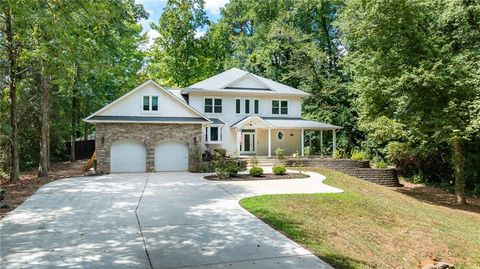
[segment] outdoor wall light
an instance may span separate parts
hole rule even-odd
[[[104,136],[102,136],[101,141],[102,144],[104,144],[105,140]]]
[[[193,137],[194,145],[197,145],[197,137],[195,136]]]

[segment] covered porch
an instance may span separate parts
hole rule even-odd
[[[236,137],[235,142],[237,155],[256,156],[264,156],[271,157],[275,155],[275,151],[278,147],[284,149],[286,155],[291,155],[297,152],[300,156],[304,156],[305,136],[305,131],[320,131],[320,145],[323,145],[323,131],[332,131],[332,154],[336,147],[336,132],[342,128],[342,127],[305,119],[297,118],[264,117],[256,116],[250,116],[239,121],[230,127],[235,130]]]

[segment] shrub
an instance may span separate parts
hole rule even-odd
[[[275,150],[276,158],[280,160],[280,159],[284,159],[285,157],[285,149],[278,148]]]
[[[259,177],[263,175],[263,169],[260,167],[252,167],[249,172],[250,175],[255,177]]]
[[[360,161],[367,160],[367,156],[365,152],[359,151],[352,151],[352,153],[351,160]]]
[[[286,167],[282,164],[281,164],[274,166],[272,169],[273,173],[277,175],[282,175],[286,173]]]
[[[191,170],[193,172],[199,172],[201,171],[202,163],[202,155],[201,151],[197,148],[195,148],[189,151],[190,162],[191,161],[192,161]]]
[[[336,150],[334,150],[332,156],[333,159],[339,159],[341,158],[341,154],[340,151]]]
[[[238,174],[239,168],[236,161],[234,160],[226,160],[226,159],[222,157],[218,157],[214,162],[214,166],[216,175],[221,179],[226,179],[230,177],[236,176]]]
[[[258,160],[256,156],[255,156],[251,159],[251,163],[253,167],[256,167],[258,164]]]
[[[218,148],[214,149],[214,152],[221,157],[225,157],[227,152],[227,150],[222,148]]]
[[[0,201],[4,200],[5,194],[6,194],[6,190],[4,188],[0,187]]]
[[[376,163],[375,166],[377,168],[378,168],[382,169],[387,168],[387,164],[384,162],[380,161]]]
[[[307,147],[304,147],[304,156],[308,158],[310,156],[311,152],[311,148],[309,146],[305,146]]]
[[[425,183],[425,180],[422,174],[417,174],[413,175],[410,179],[411,182],[415,184]]]

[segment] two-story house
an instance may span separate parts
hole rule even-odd
[[[271,156],[277,148],[285,149],[286,154],[298,153],[303,154],[305,141],[304,134],[305,130],[333,130],[333,145],[335,149],[335,132],[341,127],[301,118],[302,98],[307,97],[308,93],[236,68],[233,68],[183,89],[166,89],[150,80],[139,86],[86,118],[85,122],[96,123],[96,153],[99,169],[103,171],[118,172],[171,171],[186,170],[193,165],[192,151],[200,151],[210,148],[225,148],[228,155],[248,155]]]

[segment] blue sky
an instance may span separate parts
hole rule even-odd
[[[150,29],[150,23],[157,23],[164,8],[166,4],[167,0],[135,0],[135,2],[139,4],[143,4],[144,8],[149,14],[149,18],[141,21],[143,27],[145,32],[147,32],[150,39],[150,44],[153,43],[153,39],[158,36],[158,32]],[[220,8],[224,6],[229,0],[205,0],[205,6],[206,12],[211,21],[217,21],[220,17]],[[199,30],[198,35],[203,35],[204,32],[200,31]]]

